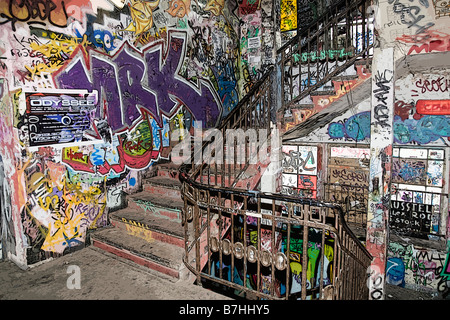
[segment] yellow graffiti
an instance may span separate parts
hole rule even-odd
[[[281,25],[280,27],[282,32],[284,31],[288,31],[293,30],[297,28],[297,1],[291,0],[282,0],[280,4],[281,8]]]
[[[290,262],[290,264],[291,272],[296,275],[300,275],[302,271],[302,265],[300,263],[296,262]]]
[[[148,1],[136,0],[132,0],[128,4],[130,11],[132,21],[129,25],[125,30],[134,32],[139,35],[149,30],[153,25],[153,11],[158,7],[160,0],[157,0],[153,2]]]
[[[84,217],[85,216],[80,214],[74,217],[70,217],[70,219],[66,216],[63,218],[59,215],[58,219],[50,226],[49,231],[41,248],[42,250],[62,253],[60,248],[57,248],[66,242],[66,246],[63,245],[63,247],[68,247],[70,241],[76,241],[81,242],[83,233],[80,229],[81,222]]]
[[[39,172],[35,172],[29,176],[26,187],[28,196],[26,210],[29,215],[39,221],[39,229],[45,239],[41,247],[41,250],[61,253],[68,247],[75,246],[83,242],[87,229],[95,228],[98,220],[102,217],[105,212],[106,206],[106,194],[102,191],[106,186],[106,177],[94,184],[87,184],[80,181],[72,182],[64,173],[61,178],[59,169],[55,171],[57,164],[51,164],[51,161],[47,161],[47,169],[45,173]]]
[[[62,38],[62,36],[51,33],[50,36],[51,40],[45,44],[33,42],[30,43],[30,46],[33,51],[42,53],[43,62],[36,63],[31,66],[24,66],[29,71],[31,80],[33,80],[35,76],[38,76],[44,73],[52,73],[58,70],[63,65],[65,61],[69,60],[70,56],[73,52],[80,44],[76,38]],[[84,48],[88,43],[86,34],[81,41],[81,46]],[[46,34],[42,35],[46,37]]]
[[[223,14],[224,4],[225,6],[225,0],[208,0],[208,1],[204,9],[206,11],[207,11],[211,12],[214,16],[218,16]]]
[[[153,233],[149,230],[146,230],[132,225],[126,224],[126,229],[128,234],[143,239],[148,242],[150,242],[154,241],[152,234]]]

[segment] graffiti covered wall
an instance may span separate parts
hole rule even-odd
[[[274,61],[272,5],[271,1],[243,2],[217,0],[157,0],[153,1],[131,0],[108,1],[70,0],[23,1],[0,0],[0,45],[2,114],[0,125],[2,137],[0,181],[2,194],[1,245],[3,250],[18,255],[21,264],[30,264],[83,247],[88,230],[108,225],[108,211],[123,206],[123,192],[134,192],[139,189],[140,172],[150,170],[153,164],[163,159],[169,161],[171,148],[196,126],[213,127],[236,106],[240,99],[262,75],[264,68]],[[184,133],[180,136],[173,134],[177,128]]]
[[[428,291],[440,294],[445,298],[449,295],[450,276],[448,262],[448,255],[439,250],[435,250],[404,243],[391,241],[388,248],[388,258],[386,272],[386,282],[390,284],[412,289],[424,291]]]

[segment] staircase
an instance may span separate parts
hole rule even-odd
[[[370,77],[370,25],[366,16],[366,1],[341,0],[329,8],[326,13],[278,50],[279,60],[275,68],[271,68],[217,127],[224,147],[223,154],[212,148],[212,140],[205,139],[201,151],[214,157],[222,156],[224,161],[212,163],[203,157],[200,164],[193,153],[191,163],[177,168],[170,164],[157,164],[152,177],[144,179],[142,192],[127,196],[127,207],[110,213],[112,227],[96,231],[91,236],[93,245],[178,279],[195,279],[198,285],[207,282],[233,290],[248,299],[368,299],[366,272],[372,258],[346,223],[342,207],[336,203],[263,192],[260,187],[261,179],[270,163],[269,159],[259,159],[256,164],[251,160],[256,154],[245,150],[244,164],[223,157],[228,149],[243,146],[248,150],[249,139],[238,141],[228,139],[227,132],[231,130],[266,130],[266,135],[259,137],[259,148],[264,148],[262,141],[273,147],[277,139],[271,134],[273,127],[281,131],[283,142],[305,135],[324,122],[330,121],[347,109],[348,92],[365,94]]]
[[[238,184],[240,172],[234,181],[229,179],[230,172],[239,172],[240,167],[227,172],[227,165],[221,166],[212,165],[206,162],[199,164],[181,167],[182,195],[185,201],[183,224],[185,229],[186,251],[183,260],[188,269],[197,277],[197,283],[213,283],[231,290],[248,299],[272,299],[276,300],[297,299],[368,299],[367,277],[366,273],[372,258],[345,221],[342,205],[321,200],[302,198],[275,193],[266,193],[257,188],[246,188],[245,184]],[[371,54],[373,44],[370,38],[372,24],[366,15],[367,3],[363,0],[358,1],[342,0],[329,7],[326,13],[311,25],[298,31],[297,35],[278,50],[279,58],[274,72],[252,87],[252,91],[241,102],[223,121],[219,128],[223,137],[226,130],[244,128],[270,128],[274,126],[282,133],[282,143],[306,135],[316,128],[327,123],[351,107],[349,93],[354,94],[357,100],[369,94]],[[203,180],[203,176],[212,172],[215,178]],[[255,181],[263,175],[262,169],[256,176]],[[246,163],[240,173],[250,167]],[[261,105],[268,111],[260,113]],[[273,142],[273,137],[269,135],[267,140]],[[206,142],[203,151],[209,147]]]
[[[179,180],[177,167],[169,163],[156,165],[152,177],[143,179],[143,191],[127,196],[127,207],[110,213],[111,227],[100,229],[92,233],[91,242],[95,246],[149,268],[163,273],[176,279],[184,280],[188,278],[188,273],[181,260],[184,250],[184,233],[181,224],[181,212],[183,205],[180,192],[181,184]]]

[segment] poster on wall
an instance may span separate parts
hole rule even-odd
[[[390,219],[390,228],[410,233],[423,233],[425,234],[430,233],[432,217],[433,213],[433,205],[420,203],[407,202],[401,201],[391,200]]]
[[[282,164],[282,193],[299,197],[308,198],[317,198],[317,161],[318,147],[312,146],[282,145],[282,152],[283,157]]]
[[[78,143],[91,140],[85,134],[86,130],[91,129],[91,126],[97,106],[97,90],[90,93],[85,90],[52,90],[54,91],[34,92],[24,92],[26,108],[25,118],[28,129],[29,147],[33,147],[62,144],[69,144]]]

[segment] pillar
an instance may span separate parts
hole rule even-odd
[[[387,259],[388,224],[390,204],[390,190],[393,136],[394,100],[394,53],[393,48],[374,48],[372,68],[372,87],[371,128],[369,190],[366,247],[373,257],[369,272],[368,284],[369,288],[369,299],[373,300],[384,299],[385,293],[385,274]]]

